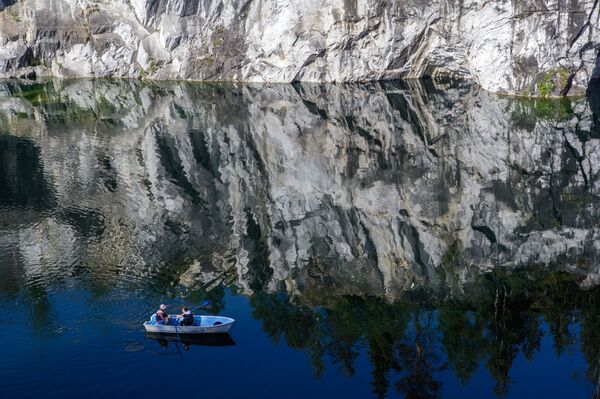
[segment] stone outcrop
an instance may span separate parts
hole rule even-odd
[[[48,279],[67,274],[125,275],[151,283],[168,274],[181,286],[194,287],[227,278],[246,292],[287,290],[295,294],[365,294],[397,298],[402,292],[420,287],[450,287],[455,291],[477,274],[498,267],[543,266],[584,275],[587,284],[598,283],[600,251],[600,111],[595,97],[573,101],[524,100],[493,96],[472,84],[438,85],[430,81],[360,85],[245,85],[142,83],[133,81],[57,80],[44,84],[19,85],[13,82],[0,85],[0,207],[4,208],[0,222],[0,247],[35,278]]]
[[[600,41],[599,0],[502,0],[498,1],[466,0],[403,1],[361,0],[237,0],[231,1],[209,0],[0,0],[0,57],[0,76],[34,77],[44,75],[63,77],[119,77],[170,80],[215,80],[259,82],[332,81],[369,81],[427,77],[469,79],[489,91],[526,96],[577,95],[585,93],[591,79],[600,77],[598,58]]]

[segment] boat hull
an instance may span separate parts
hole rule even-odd
[[[235,321],[235,320],[227,317],[217,316],[194,316],[195,322],[193,326],[179,326],[179,319],[175,320],[171,317],[171,322],[167,325],[158,324],[157,325],[154,314],[149,321],[144,323],[143,325],[146,331],[152,333],[175,334],[183,335],[184,334],[208,334],[227,333],[230,329]]]

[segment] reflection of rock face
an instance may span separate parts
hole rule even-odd
[[[486,90],[524,95],[581,94],[594,74],[598,75],[599,11],[598,1],[506,0],[485,2],[472,0],[394,1],[360,0],[241,0],[237,1],[201,0],[1,0],[0,5],[0,76],[30,76],[33,69],[38,74],[68,77],[143,77],[157,79],[182,79],[290,82],[297,81],[357,81],[438,76],[474,79]]]
[[[23,264],[53,262],[63,265],[116,268],[118,273],[144,275],[183,259],[186,285],[209,280],[229,265],[236,265],[239,286],[250,291],[285,289],[309,294],[312,290],[396,297],[403,290],[426,284],[438,284],[443,269],[449,285],[469,279],[470,272],[499,266],[552,265],[587,274],[592,284],[596,279],[600,250],[599,201],[600,189],[598,116],[585,100],[571,103],[531,102],[495,97],[470,86],[434,88],[423,85],[376,84],[363,86],[308,85],[228,86],[179,84],[141,85],[131,82],[75,81],[26,88],[5,84],[0,91],[14,95],[0,98],[0,119],[8,132],[36,144],[55,205],[34,223],[0,228],[3,241],[18,244]],[[45,240],[34,252],[28,239],[50,231],[76,245]]]

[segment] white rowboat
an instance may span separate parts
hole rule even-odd
[[[156,322],[155,315],[152,315],[149,321],[145,322],[143,325],[147,332],[173,334],[204,334],[227,333],[235,321],[234,319],[228,317],[218,316],[194,316],[194,325],[190,326],[180,326],[179,323],[182,318],[169,317],[169,325],[157,324]]]

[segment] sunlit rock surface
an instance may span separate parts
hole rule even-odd
[[[524,96],[575,95],[584,93],[592,77],[600,77],[598,58],[600,8],[596,0],[449,1],[307,0],[300,2],[288,0],[130,0],[1,0],[0,5],[0,76],[121,77],[159,79],[183,79],[261,82],[326,81],[368,81],[429,76],[463,78],[475,81],[488,91],[516,94]]]
[[[424,82],[357,85],[243,85],[142,83],[131,81],[54,80],[44,84],[21,85],[14,82],[0,83],[0,250],[33,281],[43,282],[71,275],[121,276],[149,281],[169,271],[178,287],[196,288],[226,281],[249,293],[284,290],[296,295],[372,295],[395,299],[408,289],[448,287],[456,293],[477,274],[496,268],[540,266],[581,274],[589,286],[599,282],[600,236],[600,158],[599,110],[596,97],[574,101],[528,101],[491,95],[474,85]]]

